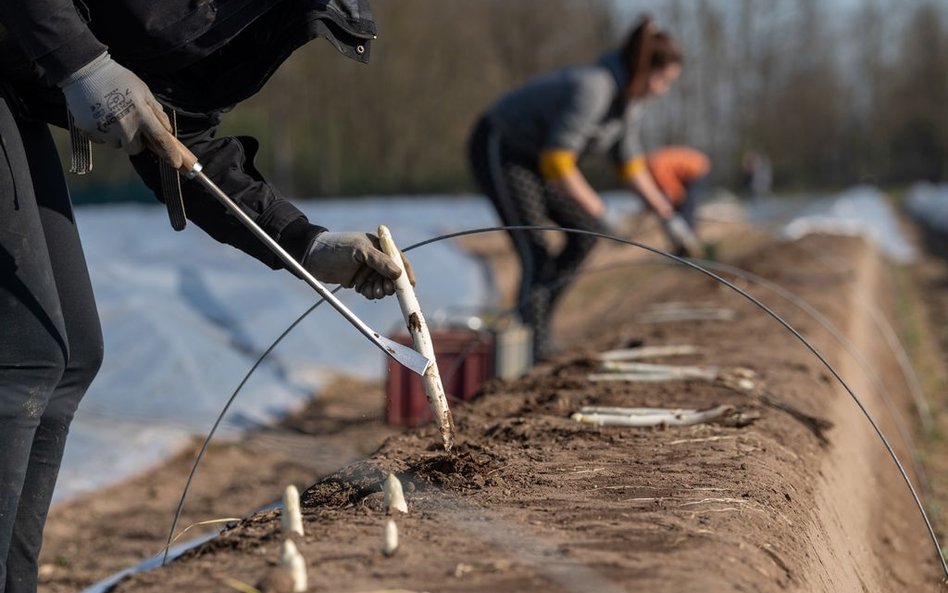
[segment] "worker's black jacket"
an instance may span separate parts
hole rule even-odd
[[[297,48],[316,37],[325,38],[348,57],[367,63],[376,31],[368,0],[0,0],[0,88],[25,116],[65,127],[67,110],[57,83],[107,50],[114,59],[140,76],[162,102],[178,111],[181,138],[205,165],[204,171],[247,210],[265,230],[298,256],[316,231],[297,208],[281,197],[252,166],[258,143],[251,138],[218,138],[214,135],[222,112],[257,92],[279,66]],[[231,243],[275,268],[282,267],[275,257],[195,183],[184,183],[185,199],[189,218],[221,242]],[[157,192],[160,185],[156,159],[148,152],[131,158],[134,166],[148,186]]]

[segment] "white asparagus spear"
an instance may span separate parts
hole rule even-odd
[[[670,373],[622,373],[610,372],[608,373],[595,373],[587,375],[587,380],[597,383],[608,382],[638,382],[642,383],[667,382],[683,380],[683,378]]]
[[[282,545],[281,564],[289,568],[293,582],[293,593],[303,593],[307,591],[308,587],[308,581],[306,571],[306,565],[305,561],[292,540],[285,540]]]
[[[422,377],[425,393],[441,435],[444,449],[449,452],[454,443],[454,423],[447,401],[436,359],[432,340],[420,306],[402,263],[401,254],[395,244],[389,229],[381,224],[377,229],[382,249],[404,271],[395,282],[396,294],[409,331],[412,337],[414,349],[430,360],[431,364]]]
[[[584,414],[618,415],[635,416],[646,416],[653,417],[657,415],[665,415],[669,414],[678,415],[695,413],[696,409],[645,408],[646,407],[615,407],[593,406],[584,406],[580,408],[579,413]]]
[[[300,499],[298,489],[293,485],[288,485],[284,493],[283,500],[283,509],[281,515],[281,526],[284,534],[294,533],[300,536],[304,535],[300,506]]]
[[[731,406],[723,405],[712,409],[695,411],[669,410],[663,414],[640,415],[632,414],[592,414],[576,413],[572,415],[572,419],[581,423],[602,426],[646,427],[663,425],[670,426],[688,426],[710,422],[734,413],[735,409]]]
[[[393,519],[388,519],[385,526],[382,551],[387,556],[391,556],[396,552],[398,545],[398,533],[396,524]]]
[[[408,513],[407,504],[404,497],[403,489],[401,483],[394,474],[389,473],[384,483],[384,491],[383,502],[385,510],[390,513],[394,510],[403,513]]]
[[[636,319],[639,323],[647,324],[651,324],[693,321],[717,321],[732,322],[736,320],[738,314],[733,310],[729,309],[711,308],[695,308],[693,309],[666,309],[655,311],[646,311],[639,315]]]
[[[633,373],[647,375],[655,375],[666,374],[678,379],[699,379],[713,381],[719,376],[720,368],[714,367],[663,365],[638,362],[616,361],[603,361],[600,367],[602,371],[614,373]]]
[[[658,346],[613,350],[601,353],[597,357],[604,361],[626,361],[641,360],[658,357],[691,355],[698,354],[699,350],[695,346],[687,345],[671,345],[667,346]]]

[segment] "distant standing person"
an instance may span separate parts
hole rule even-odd
[[[667,146],[651,152],[647,155],[648,169],[660,189],[666,195],[676,211],[692,229],[696,229],[696,210],[699,203],[703,200],[710,189],[711,162],[707,155],[700,151],[685,146]]]
[[[748,151],[744,154],[742,162],[743,182],[743,190],[746,197],[752,200],[771,195],[773,177],[771,162],[767,156],[755,151]]]
[[[596,64],[563,69],[534,79],[493,103],[480,118],[469,141],[469,157],[473,174],[482,191],[488,195],[505,226],[542,225],[551,220],[562,227],[592,231],[603,230],[604,203],[577,166],[580,160],[589,153],[609,153],[623,181],[676,233],[688,233],[687,226],[676,214],[673,205],[656,185],[646,165],[645,153],[638,137],[645,99],[664,95],[681,74],[683,58],[680,48],[667,32],[658,31],[647,17],[631,33],[618,50],[605,54]],[[549,252],[546,235],[539,231],[514,231],[510,234],[521,263],[522,273],[517,305],[520,319],[534,330],[534,357],[541,361],[552,354],[549,327],[552,309],[596,241],[589,235],[568,234],[565,246],[557,255]]]

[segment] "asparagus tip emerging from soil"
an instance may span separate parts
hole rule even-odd
[[[283,500],[283,509],[281,515],[281,526],[284,534],[294,533],[300,536],[304,535],[300,506],[300,499],[298,490],[294,485],[288,485],[284,493]]]
[[[388,519],[385,526],[382,551],[387,556],[392,556],[396,551],[398,547],[398,533],[396,524],[393,519]]]
[[[305,561],[292,540],[286,540],[282,543],[281,554],[281,564],[285,567],[289,568],[293,584],[293,593],[303,593],[307,591],[308,587]]]
[[[383,498],[385,510],[390,513],[394,510],[406,514],[408,510],[401,483],[397,477],[393,474],[389,473],[384,483],[384,498]]]

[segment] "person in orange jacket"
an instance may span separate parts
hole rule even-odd
[[[696,207],[708,190],[711,167],[710,158],[700,151],[685,146],[667,146],[648,153],[646,159],[648,169],[659,188],[669,200],[674,208],[693,230],[696,229]]]

